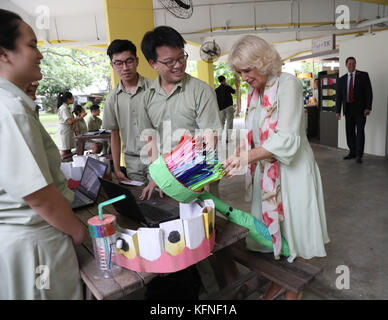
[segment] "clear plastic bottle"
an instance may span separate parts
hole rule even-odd
[[[117,273],[121,271],[121,267],[117,265],[113,262],[116,251],[116,235],[100,238],[93,238],[93,245],[96,262],[101,271],[104,278],[109,278],[114,277]]]
[[[98,266],[101,271],[104,278],[110,278],[114,276],[121,271],[121,267],[115,264],[114,263],[115,256],[116,252],[116,220],[115,216],[107,214],[103,216],[103,220],[99,220],[98,215],[88,220],[89,227],[89,231],[92,239],[94,251],[94,255]]]

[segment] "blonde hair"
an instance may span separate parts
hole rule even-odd
[[[228,57],[228,61],[230,68],[234,71],[248,69],[256,67],[260,74],[271,76],[279,75],[281,70],[282,62],[279,53],[263,39],[257,36],[251,35],[246,35],[240,39],[234,44]]]

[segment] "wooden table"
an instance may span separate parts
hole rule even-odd
[[[257,276],[255,272],[249,270],[249,272],[241,275],[231,254],[231,245],[248,236],[249,230],[245,228],[228,221],[222,217],[216,216],[216,243],[212,255],[208,258],[211,264],[221,291],[215,295],[208,298],[211,299],[243,299],[257,289]],[[140,273],[123,268],[120,274],[110,279],[104,279],[101,275],[96,262],[94,258],[92,241],[88,234],[86,239],[82,245],[76,248],[80,269],[81,277],[85,285],[85,299],[118,299],[144,287],[159,274],[151,273]],[[104,206],[104,213],[108,213],[116,215],[118,224],[124,228],[137,229],[139,226],[128,218],[117,213],[112,205]],[[77,210],[74,212],[86,226],[88,219],[98,214],[97,204],[92,206]],[[142,188],[129,187],[136,197],[140,194]],[[178,203],[174,200],[165,196],[162,200],[178,206]],[[101,190],[99,199],[99,203],[107,199],[105,192]],[[154,197],[158,197],[155,192]]]
[[[110,141],[111,133],[107,132],[102,132],[104,133],[101,133],[93,135],[83,135],[75,136],[76,142],[76,154],[79,155],[83,155],[84,153],[85,143],[86,141],[99,140],[108,140],[108,142]]]

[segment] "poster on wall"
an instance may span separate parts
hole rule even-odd
[[[336,87],[338,78],[338,74],[334,74],[319,74],[319,106],[322,111],[328,111],[335,112],[336,94]]]

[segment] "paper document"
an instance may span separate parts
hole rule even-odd
[[[139,186],[143,186],[144,184],[144,182],[136,181],[135,180],[125,181],[124,180],[119,182],[122,184],[127,185]]]

